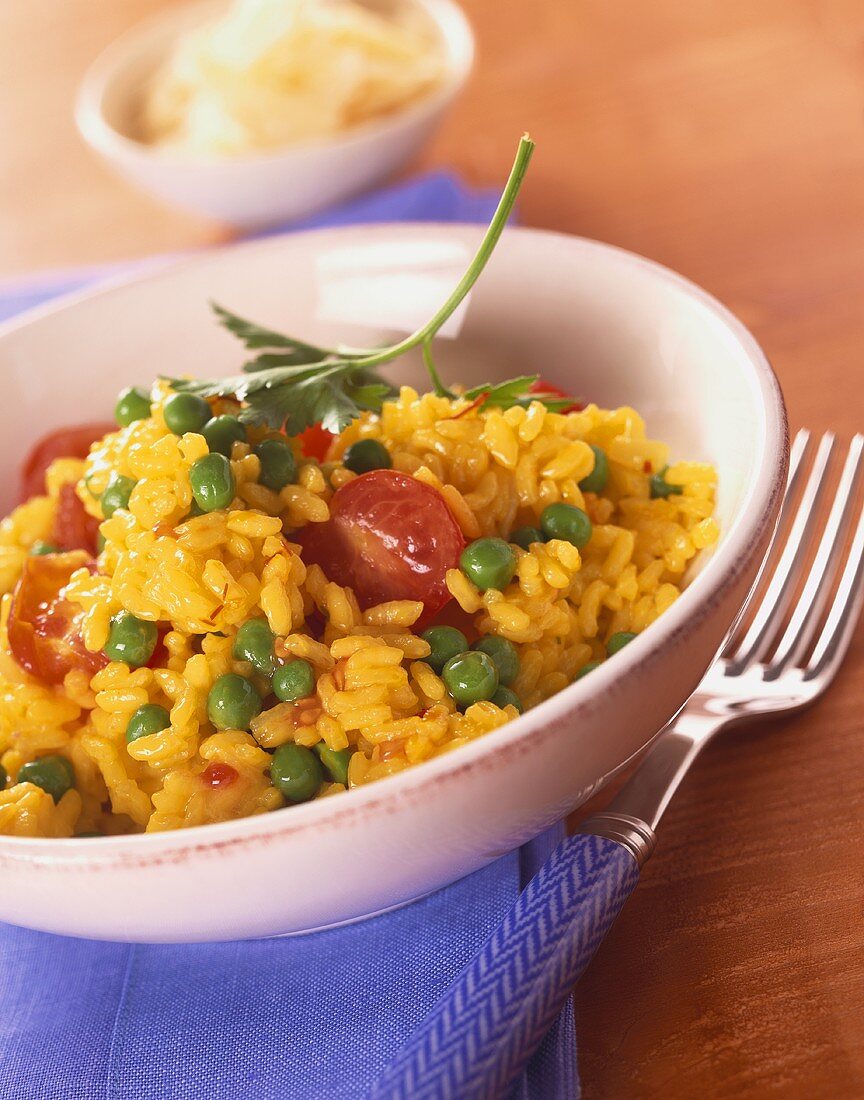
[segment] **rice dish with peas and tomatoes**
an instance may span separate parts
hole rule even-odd
[[[693,556],[716,541],[714,469],[702,463],[670,462],[667,445],[649,440],[637,411],[583,405],[531,376],[461,392],[443,386],[431,358],[432,323],[408,339],[384,349],[319,348],[258,327],[220,309],[220,321],[258,354],[241,376],[213,381],[157,380],[150,390],[127,389],[118,397],[115,425],[94,424],[54,434],[37,446],[26,465],[21,503],[0,525],[0,834],[54,838],[176,829],[277,810],[381,779],[489,733],[609,660],[674,602]],[[391,388],[375,370],[410,346],[422,348],[433,385],[430,393]],[[508,207],[486,236],[503,229]]]

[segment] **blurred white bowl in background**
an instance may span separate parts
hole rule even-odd
[[[247,229],[261,228],[307,217],[379,183],[405,164],[430,136],[471,72],[474,53],[473,33],[463,12],[455,0],[398,0],[397,4],[418,7],[440,40],[444,61],[444,80],[428,94],[388,116],[358,126],[338,136],[279,150],[268,150],[231,158],[208,157],[146,144],[129,135],[146,84],[177,38],[221,12],[227,0],[207,0],[168,11],[130,30],[106,49],[85,74],[76,101],[76,122],[85,141],[119,173],[138,188],[175,207]]]

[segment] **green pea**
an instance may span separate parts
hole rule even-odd
[[[464,652],[469,648],[467,639],[461,631],[451,626],[436,626],[426,630],[420,636],[431,646],[431,653],[424,659],[434,670],[440,674],[445,664],[453,657]]]
[[[30,547],[30,553],[35,556],[40,556],[54,554],[61,552],[59,548],[55,545],[42,540],[36,539]]]
[[[347,785],[348,779],[348,766],[354,751],[350,748],[336,751],[329,748],[323,740],[314,746],[314,750],[317,754],[330,778],[335,782]]]
[[[480,538],[470,543],[461,554],[459,563],[462,571],[480,590],[495,589],[501,590],[509,583],[515,573],[517,562],[516,554],[510,544],[499,538]]]
[[[293,659],[276,669],[273,675],[272,689],[277,698],[284,702],[293,702],[311,696],[315,691],[316,682],[314,670],[308,662],[302,659]]]
[[[127,509],[132,492],[136,484],[134,480],[128,477],[114,473],[111,477],[101,497],[101,505],[104,518],[110,518],[118,509]]]
[[[235,480],[229,461],[223,454],[211,453],[197,460],[190,469],[190,481],[194,499],[203,512],[212,512],[229,508],[236,492]]]
[[[501,686],[492,697],[491,701],[501,709],[508,705],[515,707],[519,714],[524,713],[524,708],[522,703],[516,693],[506,686]]]
[[[499,687],[498,672],[491,658],[485,653],[477,651],[468,651],[452,658],[445,665],[441,674],[444,682],[457,704],[467,707],[479,701],[491,699]]]
[[[511,533],[510,538],[510,542],[515,544],[527,551],[530,550],[531,545],[537,543],[542,543],[546,541],[542,531],[535,527],[525,526]]]
[[[156,704],[148,703],[137,708],[130,717],[126,730],[126,738],[127,744],[144,737],[170,727],[171,722],[169,712],[163,707]]]
[[[97,555],[101,555],[103,552],[107,541],[105,536],[100,529],[97,533],[96,540]]]
[[[652,499],[665,498],[675,494],[681,494],[683,490],[683,486],[671,483],[666,480],[666,473],[668,465],[659,472],[650,478],[650,494]]]
[[[486,653],[492,660],[497,670],[500,685],[509,686],[518,674],[520,669],[520,662],[518,653],[513,643],[506,639],[495,635],[488,635],[475,642],[470,649]]]
[[[609,465],[606,453],[599,447],[590,445],[595,457],[595,463],[592,472],[582,479],[579,483],[579,488],[584,492],[601,493],[607,484],[609,472]]]
[[[583,548],[591,538],[593,528],[590,519],[584,511],[575,506],[560,502],[547,506],[543,511],[540,518],[542,530],[548,539],[557,539],[569,542],[579,548]]]
[[[212,417],[212,411],[207,401],[195,394],[184,392],[174,394],[167,399],[163,408],[163,414],[166,425],[173,434],[180,436],[187,433],[200,433],[206,424]]]
[[[115,407],[115,419],[122,428],[134,422],[149,418],[151,414],[151,404],[149,395],[141,389],[136,387],[127,387],[119,393]]]
[[[0,764],[0,790],[2,790],[6,787],[8,780],[8,774],[5,768]]]
[[[637,637],[636,633],[623,631],[614,633],[608,640],[606,644],[607,654],[611,657],[622,649]]]
[[[158,640],[158,629],[155,623],[142,620],[125,610],[118,613],[111,619],[108,639],[104,646],[104,651],[111,661],[122,661],[134,669],[146,665],[152,656]]]
[[[392,458],[385,446],[377,440],[371,439],[364,439],[356,442],[348,447],[343,456],[343,463],[346,468],[358,474],[362,474],[377,469],[388,469],[392,467]]]
[[[575,676],[575,680],[580,680],[591,672],[600,667],[603,662],[597,661],[593,661],[587,663],[579,669]]]
[[[51,795],[55,803],[59,802],[65,793],[75,787],[75,774],[72,764],[66,757],[58,755],[48,755],[24,764],[18,771],[17,783],[29,782]]]
[[[274,649],[275,637],[266,620],[259,618],[247,620],[239,629],[234,642],[232,652],[235,659],[249,662],[258,673],[268,678],[272,677],[276,668]]]
[[[255,446],[254,452],[258,457],[261,465],[260,482],[269,489],[277,492],[293,481],[296,475],[296,460],[291,446],[285,441],[274,439],[267,439]]]
[[[258,692],[250,680],[233,673],[228,673],[218,678],[210,689],[207,702],[208,715],[211,722],[218,730],[230,729],[247,730],[253,720],[262,710],[262,701]]]
[[[308,748],[291,743],[287,743],[279,747],[274,753],[270,767],[270,776],[273,784],[289,802],[302,803],[315,797],[323,781],[323,768],[317,756]]]
[[[247,442],[248,438],[245,426],[237,417],[229,415],[219,415],[209,420],[204,426],[201,432],[205,439],[211,453],[219,453],[230,458],[234,442]]]

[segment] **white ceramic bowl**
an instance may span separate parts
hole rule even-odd
[[[445,111],[465,83],[473,63],[473,35],[465,15],[455,0],[384,0],[384,4],[408,4],[420,9],[441,41],[445,62],[445,80],[425,97],[386,118],[364,124],[337,138],[228,159],[207,158],[147,145],[129,136],[142,88],[178,36],[226,7],[227,0],[205,0],[170,9],[124,34],[98,57],[84,78],[77,97],[76,120],[83,138],[111,167],[137,187],[176,207],[247,229],[287,223],[315,213],[381,182],[407,162],[431,135]]]
[[[710,460],[718,467],[721,541],[673,608],[613,660],[509,725],[454,752],[363,789],[258,817],[172,833],[61,841],[0,838],[0,919],[56,932],[123,940],[209,940],[308,930],[379,911],[445,885],[507,852],[572,810],[645,744],[684,702],[720,645],[752,581],[772,529],[784,483],[787,457],[786,416],[777,382],[754,339],[723,307],[688,281],[640,257],[587,240],[516,228],[506,233],[467,305],[456,314],[435,356],[445,377],[472,383],[538,370],[554,385],[605,405],[632,404],[646,415],[652,434],[671,443],[676,455]],[[6,507],[15,488],[11,472],[35,437],[59,425],[94,420],[110,412],[117,389],[165,371],[197,374],[236,371],[242,354],[236,342],[213,323],[206,303],[210,297],[268,325],[308,338],[370,346],[426,320],[456,282],[481,235],[474,227],[403,225],[331,230],[270,239],[203,256],[148,277],[39,311],[0,330],[0,371],[5,385],[1,442]],[[416,360],[393,365],[394,378],[423,381]]]

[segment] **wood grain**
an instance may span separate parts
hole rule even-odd
[[[424,156],[422,166],[452,164],[474,183],[496,183],[507,170],[518,133],[529,128],[539,145],[522,205],[524,222],[597,237],[648,254],[696,279],[726,302],[753,328],[779,372],[794,426],[833,427],[845,436],[864,427],[864,10],[856,0],[653,0],[537,0],[532,4],[466,0],[478,32],[479,65],[466,94]],[[862,731],[864,640],[860,632],[846,668],[831,695],[814,712],[777,726],[729,736],[708,751],[670,811],[657,854],[578,994],[581,1064],[587,1098],[851,1097],[864,1094],[864,852],[860,838],[864,788]],[[0,274],[97,261],[212,243],[226,237],[221,229],[164,211],[115,180],[82,149],[70,121],[74,89],[88,60],[116,34],[166,0],[5,0],[0,12]]]

